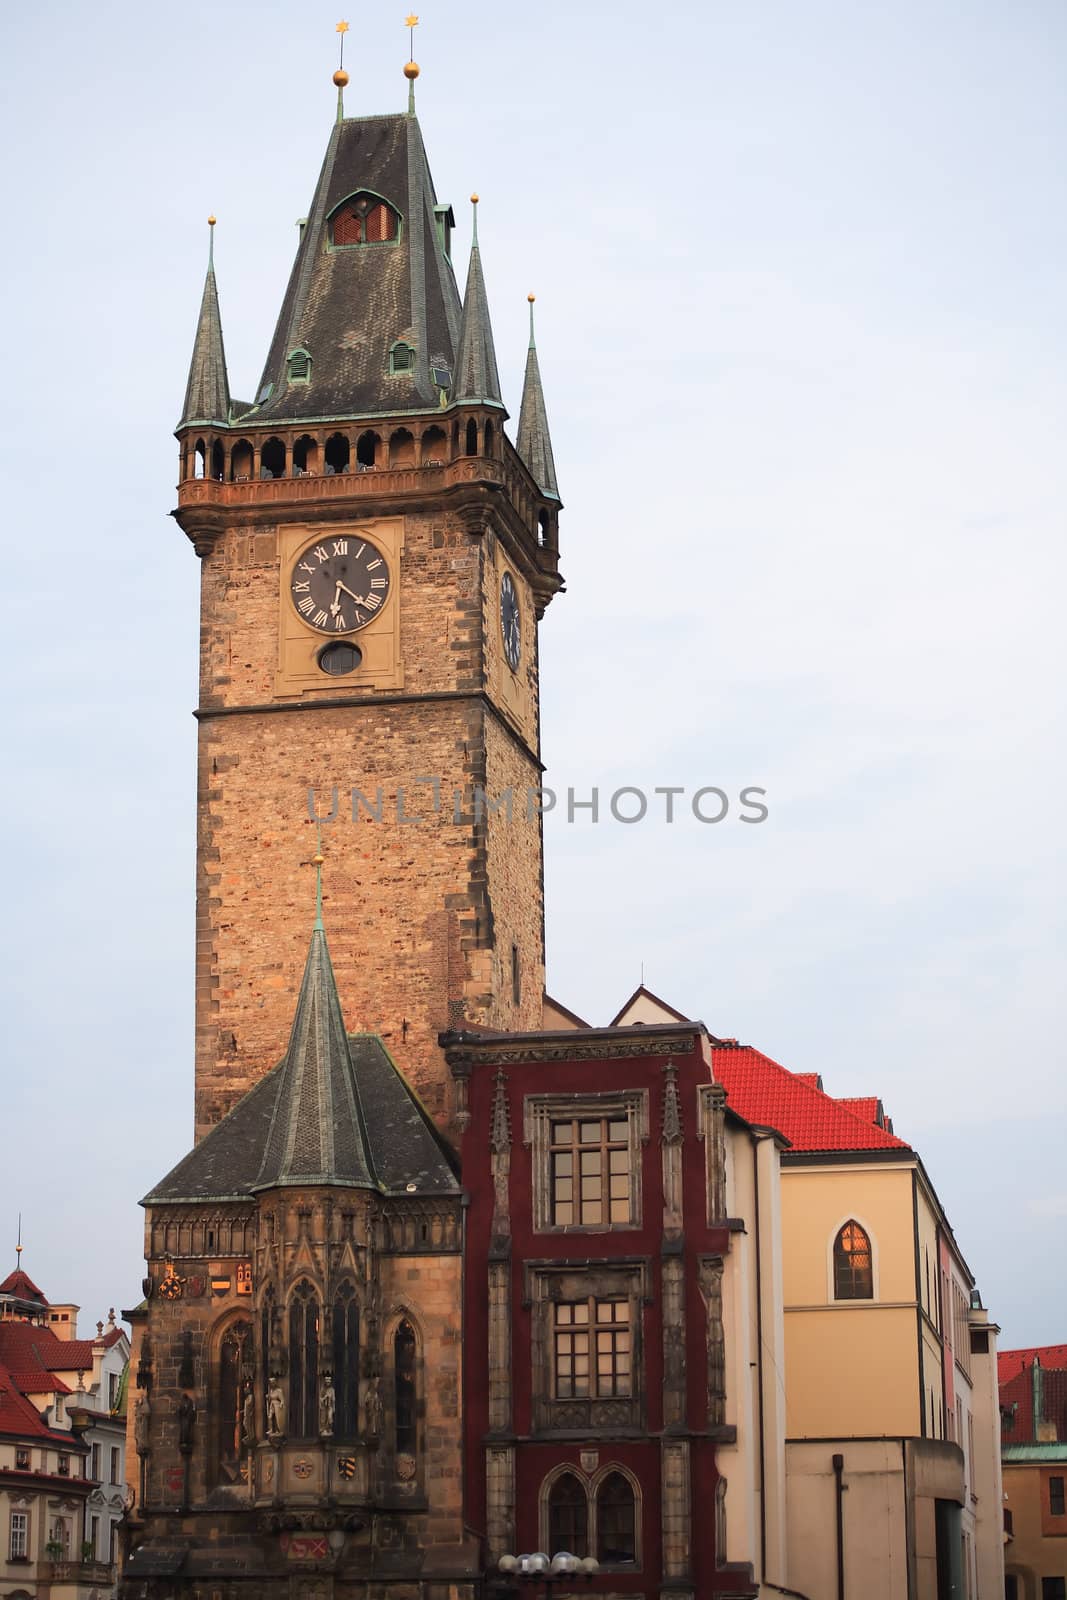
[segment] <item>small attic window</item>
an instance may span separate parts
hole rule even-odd
[[[398,341],[393,346],[390,353],[390,371],[393,375],[411,372],[414,368],[416,352],[413,347],[403,341]]]
[[[289,384],[306,384],[310,381],[311,367],[311,358],[309,352],[302,347],[292,351],[287,358],[287,380]]]
[[[400,217],[395,209],[377,196],[367,193],[360,193],[342,202],[330,220],[330,241],[334,247],[351,247],[378,243],[395,242],[399,235]]]

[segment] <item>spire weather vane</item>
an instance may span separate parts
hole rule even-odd
[[[410,44],[409,61],[414,61],[414,30],[419,24],[419,16],[411,12],[405,19],[405,25],[409,31],[409,40]]]

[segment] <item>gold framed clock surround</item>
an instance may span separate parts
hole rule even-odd
[[[275,680],[275,694],[284,696],[403,688],[404,678],[400,647],[400,618],[405,518],[399,516],[361,519],[330,524],[328,528],[313,522],[286,524],[278,530],[278,659]],[[375,545],[387,563],[390,580],[388,597],[379,614],[357,631],[328,636],[305,622],[296,609],[290,590],[293,566],[300,554],[319,539],[325,544],[341,538],[363,539]],[[356,671],[341,678],[328,675],[319,665],[318,656],[331,637],[356,644],[363,657]]]

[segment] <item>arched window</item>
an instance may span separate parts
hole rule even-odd
[[[602,1481],[597,1498],[597,1559],[604,1565],[616,1565],[636,1562],[636,1512],[633,1486],[621,1472],[612,1472]]]
[[[547,1526],[548,1538],[546,1548],[553,1553],[566,1551],[582,1559],[589,1554],[589,1508],[585,1488],[573,1473],[566,1472],[556,1479],[549,1492],[547,1503]]]
[[[411,1324],[405,1319],[400,1322],[394,1337],[395,1428],[395,1445],[397,1454],[415,1455],[417,1446],[416,1338]]]
[[[346,1283],[339,1291],[334,1301],[332,1324],[333,1362],[333,1379],[335,1391],[335,1410],[334,1433],[337,1438],[354,1438],[358,1430],[359,1366],[359,1312],[353,1287]]]
[[[211,477],[217,481],[222,481],[224,474],[224,450],[221,441],[217,439],[212,443],[211,456]]]
[[[360,193],[342,202],[331,218],[331,242],[336,247],[349,247],[380,243],[393,242],[398,238],[400,218],[395,209],[378,197],[367,193]]]
[[[197,439],[194,449],[194,478],[203,479],[206,474],[206,451],[204,439]]]
[[[218,1478],[221,1483],[239,1482],[242,1451],[243,1411],[245,1385],[252,1362],[251,1340],[252,1334],[251,1324],[243,1320],[231,1325],[224,1334],[219,1352],[217,1414],[218,1420]]]
[[[381,444],[379,436],[374,432],[369,430],[361,434],[357,442],[357,465],[362,468],[373,468],[376,464],[377,447]]]
[[[834,1299],[873,1299],[873,1268],[871,1244],[868,1236],[862,1227],[853,1219],[844,1224],[836,1236],[833,1251]]]
[[[289,1318],[289,1399],[288,1432],[292,1438],[312,1438],[318,1435],[318,1367],[319,1345],[319,1307],[314,1288],[305,1280],[299,1284],[290,1303]]]
[[[494,456],[494,429],[491,421],[487,419],[485,426],[485,435],[484,454],[488,457]]]
[[[478,451],[478,436],[477,423],[473,417],[467,422],[466,433],[466,448],[465,453],[468,455],[477,455]]]

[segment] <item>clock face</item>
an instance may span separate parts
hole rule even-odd
[[[505,573],[501,581],[500,602],[501,624],[505,656],[508,663],[512,670],[517,670],[521,653],[521,629],[518,599],[514,581],[510,573]]]
[[[333,635],[353,632],[366,626],[385,604],[389,592],[390,576],[386,561],[378,549],[370,542],[350,536],[330,536],[308,546],[298,557],[292,571],[290,588],[294,605],[307,624],[322,633]]]

